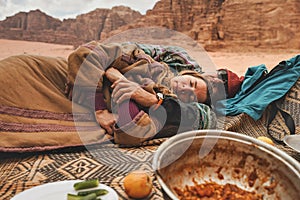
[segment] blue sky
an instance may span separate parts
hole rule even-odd
[[[77,15],[89,12],[98,8],[111,8],[117,5],[124,5],[130,7],[134,10],[136,10],[144,14],[145,14],[148,9],[152,9],[155,4],[158,0],[50,0],[0,0],[0,20],[4,20],[7,16],[11,16],[21,11],[27,12],[31,10],[39,9],[49,15],[53,17],[61,19],[61,20],[69,18],[75,18]]]

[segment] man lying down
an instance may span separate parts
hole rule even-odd
[[[113,135],[116,143],[123,144],[138,144],[151,138],[169,136],[189,130],[212,129],[216,127],[216,116],[213,109],[215,102],[226,98],[233,97],[238,90],[243,79],[228,70],[219,70],[216,76],[204,75],[201,68],[182,48],[169,46],[165,47],[133,43],[113,44],[103,44],[93,41],[76,49],[68,58],[68,72],[66,88],[66,94],[70,100],[89,108],[94,112],[98,123],[109,134]],[[176,128],[166,132],[171,127]],[[229,76],[231,81],[226,81]]]
[[[240,77],[226,69],[218,70],[216,75],[206,75],[198,64],[181,48],[129,43],[123,44],[101,44],[94,41],[81,46],[72,53],[68,59],[30,55],[13,56],[0,61],[1,81],[1,93],[0,117],[1,133],[0,150],[11,151],[25,151],[51,149],[82,145],[82,142],[92,144],[113,139],[116,143],[125,144],[139,144],[144,141],[156,137],[167,137],[184,131],[202,129],[216,128],[216,116],[247,114],[255,120],[260,119],[265,108],[285,95],[299,78],[300,66],[300,56],[298,55],[288,60],[282,61],[269,72],[264,65],[255,66],[248,69],[244,77]],[[85,107],[78,106],[77,103]]]

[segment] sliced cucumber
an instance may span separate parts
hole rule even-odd
[[[73,194],[68,193],[67,196],[67,200],[96,200],[97,197],[95,193],[92,193],[85,196],[80,196]]]
[[[81,196],[85,196],[89,194],[94,193],[97,195],[95,196],[99,196],[107,194],[109,192],[105,189],[96,189],[94,190],[82,191],[78,192],[78,194],[76,195]]]
[[[99,184],[99,180],[97,179],[89,179],[91,180],[87,180],[75,183],[73,186],[75,190],[87,189],[90,188],[97,187]]]

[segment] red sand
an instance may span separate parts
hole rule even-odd
[[[286,52],[275,52],[269,51],[267,52],[247,52],[243,53],[225,52],[208,52],[208,54],[215,65],[219,68],[227,68],[232,70],[240,75],[243,75],[246,69],[251,66],[255,66],[260,64],[264,64],[270,69],[283,60],[289,59],[299,53],[294,52],[290,51]],[[74,50],[73,46],[69,45],[62,45],[46,43],[38,42],[33,42],[13,40],[8,40],[0,39],[0,60],[9,56],[23,54],[33,54],[45,56],[55,56],[67,58],[70,53]]]

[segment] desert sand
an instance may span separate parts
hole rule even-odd
[[[67,45],[62,45],[46,43],[38,42],[34,42],[15,40],[8,40],[0,39],[0,59],[2,59],[10,56],[24,54],[32,54],[46,56],[67,58],[68,54],[74,50],[73,46]]]
[[[270,69],[277,65],[280,61],[289,59],[298,54],[300,54],[300,50],[298,51],[275,51],[267,50],[269,51],[249,52],[207,52],[207,53],[212,61],[216,66],[216,68],[226,68],[230,69],[240,75],[243,75],[248,67],[264,64]],[[10,56],[24,54],[32,54],[46,56],[67,58],[70,53],[74,51],[74,47],[70,45],[64,45],[52,44],[39,42],[35,42],[12,40],[8,40],[0,39],[0,60]]]

